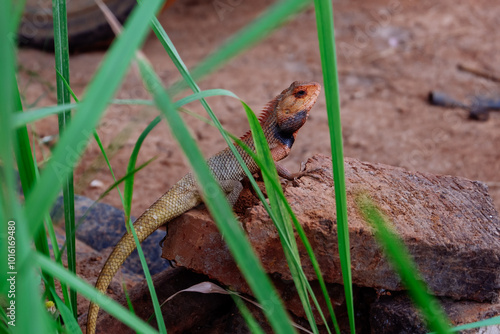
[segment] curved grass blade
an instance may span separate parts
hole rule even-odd
[[[298,272],[302,270],[298,250],[293,231],[288,214],[282,211],[283,204],[279,201],[277,193],[282,191],[281,187],[277,188],[271,187],[271,178],[275,183],[280,181],[275,167],[275,163],[267,143],[264,133],[256,116],[247,105],[243,103],[249,122],[258,158],[262,161],[263,165],[261,169],[269,172],[269,176],[263,173],[263,176],[271,208],[276,218],[275,224],[280,226],[284,233],[281,237],[286,239],[291,247],[284,247],[285,254],[295,285],[296,289],[313,332],[318,333],[318,329],[312,311],[304,281]]]
[[[139,152],[142,144],[147,136],[156,125],[161,121],[161,117],[158,116],[151,122],[141,134],[137,140],[128,162],[127,173],[134,170]],[[126,220],[127,222],[130,218],[131,214],[131,206],[133,195],[134,177],[133,175],[125,181],[124,192],[124,208]]]
[[[328,308],[334,326],[337,333],[341,333],[334,313],[333,306],[329,297],[327,289],[319,267],[319,264],[314,253],[311,245],[308,240],[304,230],[298,221],[291,207],[287,201],[283,193],[278,191],[281,187],[280,183],[275,181],[271,176],[270,171],[265,168],[261,160],[253,151],[240,140],[233,136],[232,139],[250,155],[257,164],[263,175],[266,175],[269,179],[272,187],[276,192],[280,200],[284,205],[294,224],[294,226],[305,248],[314,270]],[[249,179],[259,198],[274,222],[276,219],[274,213],[270,208],[262,192],[251,175],[250,174]],[[316,306],[325,325],[327,322],[316,299],[313,291],[309,284],[307,284],[308,291]],[[285,241],[285,246],[291,249],[291,246],[286,239],[281,236],[286,234],[279,225],[276,225],[281,238]],[[300,273],[305,278],[303,279],[307,280],[302,270]],[[296,259],[296,266],[298,262]]]

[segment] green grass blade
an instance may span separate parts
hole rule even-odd
[[[16,215],[15,205],[19,206],[15,189],[15,184],[14,163],[12,155],[12,149],[14,145],[14,135],[13,130],[10,126],[14,110],[16,110],[15,103],[15,94],[13,82],[15,77],[15,59],[12,42],[8,38],[9,34],[13,34],[10,17],[10,12],[12,9],[12,3],[9,1],[0,3],[0,46],[0,70],[2,74],[0,77],[0,100],[3,110],[0,114],[0,122],[4,128],[0,133],[0,177],[0,222],[1,230],[0,235],[1,245],[8,245],[7,233],[8,229],[8,221],[12,220]],[[2,283],[6,277],[6,273],[8,270],[8,251],[7,247],[0,247],[0,255],[1,273]],[[8,285],[3,283],[0,287],[2,296],[8,295]]]
[[[338,243],[341,266],[351,333],[355,334],[355,329],[351,267],[347,210],[343,153],[342,134],[340,114],[340,101],[334,31],[332,2],[329,0],[315,0],[315,7],[320,53],[324,79],[324,89],[326,101],[332,156],[333,174],[334,178],[337,221]]]
[[[70,174],[83,151],[91,134],[111,97],[118,87],[136,50],[144,39],[146,35],[149,20],[159,8],[161,0],[150,0],[135,8],[126,23],[122,35],[115,41],[94,78],[89,86],[85,97],[71,123],[64,133],[54,151],[51,159],[41,176],[40,180],[31,194],[27,199],[26,203],[30,210],[27,213],[29,223],[32,228],[38,227],[36,217],[43,217],[50,207],[56,197],[63,180]]]
[[[63,267],[55,263],[46,257],[34,252],[33,257],[38,265],[44,270],[49,271],[62,282],[64,282],[88,299],[99,304],[106,312],[115,317],[128,326],[140,333],[157,333],[155,330],[129,311],[112,299],[97,291],[86,282]],[[39,329],[29,333],[37,333],[41,332]]]
[[[26,2],[26,0],[21,0],[17,1],[13,1],[12,10],[12,12],[9,12],[13,14],[13,18],[10,23],[12,24],[10,31],[14,32],[18,30],[18,27],[22,17],[24,10]]]
[[[55,289],[50,292],[57,296],[55,299],[54,301],[56,305],[57,310],[59,311],[64,324],[65,328],[68,333],[82,333],[82,332],[78,324],[77,319],[75,319],[73,314],[70,308],[66,307],[68,306],[56,295]]]
[[[141,134],[137,140],[128,163],[127,172],[128,173],[135,169],[137,158],[141,147],[144,141],[147,136],[157,124],[161,121],[161,117],[158,116],[151,122]],[[127,222],[130,218],[131,214],[131,205],[133,196],[134,176],[132,176],[125,181],[124,192],[124,207],[125,215]]]
[[[466,330],[483,327],[491,326],[496,325],[500,325],[500,316],[498,316],[491,318],[482,320],[477,322],[466,324],[455,327],[451,329],[452,332],[456,332]]]
[[[358,208],[367,222],[374,227],[375,233],[377,240],[384,250],[393,267],[400,277],[403,283],[408,289],[411,297],[416,305],[421,311],[424,318],[429,328],[439,333],[450,333],[449,321],[445,313],[435,298],[427,293],[428,289],[418,273],[417,265],[413,262],[408,251],[395,232],[391,230],[385,218],[368,194],[360,193],[355,196],[355,201]]]
[[[8,329],[7,324],[9,320],[9,318],[7,318],[7,314],[5,312],[3,308],[0,308],[0,332],[3,333],[7,333],[11,332]]]
[[[167,333],[165,322],[162,314],[157,295],[155,290],[153,281],[148,268],[147,265],[144,254],[135,230],[133,226],[132,222],[129,217],[128,224],[128,230],[132,233],[135,243],[137,246],[137,250],[140,260],[145,276],[153,305],[155,316],[159,329],[160,333],[165,334]]]
[[[156,103],[167,119],[172,132],[192,165],[194,173],[202,189],[202,195],[207,206],[222,233],[224,234],[230,250],[245,278],[257,298],[263,305],[267,305],[271,302],[273,310],[266,308],[265,313],[273,329],[278,333],[291,333],[295,332],[283,307],[282,303],[264,272],[251,247],[236,219],[222,191],[212,175],[200,151],[181,118],[176,111],[174,106],[158,78],[147,63],[139,58],[139,66],[145,82],[149,84]],[[210,193],[206,193],[204,189],[210,189]]]
[[[21,127],[25,125],[42,119],[46,117],[62,113],[69,110],[79,108],[81,104],[75,103],[69,103],[61,105],[32,109],[15,115],[13,122],[15,127]],[[228,96],[238,98],[235,94],[230,91],[223,89],[210,89],[208,90],[200,91],[181,99],[174,104],[178,108],[192,102],[213,96]],[[122,99],[112,99],[111,104],[120,104],[129,105],[133,104],[138,105],[148,105],[153,106],[155,102],[148,100],[142,100],[134,99],[130,100]]]
[[[17,162],[18,169],[24,195],[27,196],[31,191],[36,181],[37,177],[35,160],[33,158],[28,132],[26,126],[22,126],[16,129],[16,133],[17,145],[14,145],[14,150]],[[36,249],[46,255],[49,255],[49,249],[47,239],[45,235],[45,231],[42,226],[36,233],[35,240],[35,245]],[[14,94],[15,110],[18,111],[11,116],[15,117],[22,114],[22,104],[15,76],[12,76],[12,89]],[[45,272],[42,272],[43,277],[48,287],[54,288],[54,281],[50,274]],[[54,299],[50,295],[49,298]],[[24,7],[24,2],[21,6]]]
[[[307,238],[304,230],[298,221],[284,195],[283,192],[277,192],[278,196],[280,196],[280,200],[284,205],[294,224],[294,226],[305,248],[314,270],[325,300],[335,328],[337,333],[341,333],[334,313],[333,306],[329,297],[328,293],[316,256],[314,255],[312,247]],[[264,165],[254,152],[253,152],[237,138],[233,137],[236,143],[245,150],[245,152],[251,156],[257,164],[263,175],[267,176],[271,182],[271,185],[275,190],[280,188],[280,183],[275,181],[268,170],[264,168]],[[257,194],[273,221],[275,221],[274,213],[270,209],[262,192],[251,175],[250,174],[249,179]],[[309,285],[308,286],[309,293],[315,304],[317,309],[321,309]],[[285,234],[277,224],[278,232],[280,236]],[[286,240],[282,238],[285,242],[285,246],[291,248],[290,244],[286,243]],[[320,311],[320,315],[323,319],[324,323],[327,323],[322,314]],[[305,274],[302,271],[301,274]]]
[[[79,219],[76,224],[76,230],[82,224],[86,216],[94,207],[97,204],[105,197],[114,189],[133,175],[145,167],[150,163],[156,159],[152,158],[141,165],[129,173],[118,179],[111,185],[102,193],[100,195],[85,211]],[[62,265],[60,261],[60,252],[57,256],[55,253],[55,260]],[[64,242],[61,248],[61,253],[66,248],[66,244]]]
[[[199,91],[195,92],[187,97],[183,98],[178,101],[174,103],[174,108],[178,108],[187,104],[193,102],[197,100],[201,100],[207,97],[214,96],[228,96],[233,97],[238,99],[240,98],[230,91],[223,89],[209,89],[211,90]]]
[[[70,103],[70,95],[68,90],[64,84],[69,83],[69,54],[67,25],[66,0],[52,0],[52,6],[54,33],[54,42],[55,64],[56,71],[60,74],[56,79],[57,95],[57,100],[58,104]],[[62,183],[64,215],[66,239],[68,268],[71,272],[76,273],[75,223],[74,193],[73,178],[73,174],[71,171]],[[71,111],[67,111],[58,115],[59,131],[60,136],[65,130],[71,119]],[[74,318],[77,319],[77,292],[71,289],[69,295],[71,308]]]
[[[150,100],[142,99],[112,99],[111,102],[111,104],[122,105],[137,105],[154,106],[154,101]]]
[[[199,99],[203,99],[208,96],[221,95],[231,96],[237,98],[239,98],[231,92],[226,90],[217,89],[200,92],[197,92],[178,101],[174,103],[175,108],[179,108],[184,105]],[[129,171],[134,169],[138,154],[143,142],[152,129],[160,122],[161,119],[159,115],[151,122],[141,134],[135,144],[133,151],[129,160],[128,169]],[[124,190],[125,204],[125,213],[128,220],[130,216],[132,197],[134,178],[132,177],[126,181]]]
[[[13,120],[13,126],[17,128],[44,118],[52,115],[59,114],[66,111],[76,108],[78,104],[72,103],[68,104],[60,105],[33,109],[25,111],[21,113],[16,114]]]
[[[14,148],[20,178],[23,190],[23,193],[26,197],[30,193],[37,179],[37,168],[33,156],[26,126],[18,127],[16,131],[17,144]],[[36,249],[40,252],[48,256],[49,254],[49,248],[46,236],[45,230],[42,225],[36,233],[34,240]],[[17,112],[13,114],[14,117],[22,113],[22,104],[16,80],[13,77],[13,85],[15,105],[15,109]],[[51,273],[42,272],[43,278],[49,288],[55,288],[54,281],[50,274]],[[49,292],[49,299],[53,300],[54,298]]]
[[[263,164],[260,170],[265,170],[269,173],[262,173],[263,176],[271,208],[276,218],[274,222],[284,233],[280,234],[280,238],[285,238],[290,247],[284,247],[285,254],[294,283],[308,320],[313,332],[317,333],[318,329],[312,312],[312,308],[307,295],[306,280],[305,281],[298,271],[302,271],[299,254],[293,230],[288,213],[282,209],[283,205],[279,198],[278,193],[283,193],[281,187],[273,187],[272,184],[279,183],[279,178],[275,167],[275,163],[269,148],[264,133],[256,116],[246,104],[244,104],[245,109],[252,133],[257,155]]]
[[[122,287],[126,300],[128,308],[129,309],[131,313],[135,314],[135,312],[133,308],[132,300],[131,299],[125,282],[122,282]],[[149,319],[145,322],[149,324],[150,323]]]
[[[36,167],[33,157],[27,129],[26,126],[22,126],[16,129],[17,144],[15,148],[15,152],[19,173],[24,195],[27,197],[36,181]],[[17,112],[12,115],[14,118],[19,115],[23,114],[22,110],[23,108],[15,77],[13,77],[12,87],[13,87],[15,98],[15,109]]]
[[[130,213],[133,185],[129,187],[130,195],[127,199],[123,197],[119,188],[117,188],[126,214],[126,225],[127,231],[131,231],[137,248],[137,250],[141,265],[143,269],[150,293],[157,322],[160,333],[166,333],[167,331],[157,296],[154,286],[141,245],[136,234],[135,230],[132,226],[132,222],[130,218]],[[95,131],[96,142],[97,141],[106,160],[109,169],[116,184],[117,182],[110,164],[99,137]],[[127,171],[127,176],[125,179],[125,187],[132,179],[132,183],[135,175],[135,162],[133,167],[129,164]],[[134,311],[131,304],[129,302],[129,307],[134,314]],[[151,159],[143,165],[149,164],[153,160]]]
[[[51,217],[49,213],[47,213],[44,220],[45,224],[45,230],[41,229],[43,231],[47,231],[51,243],[55,261],[62,265],[61,255],[61,251],[57,242],[57,239],[53,224]],[[61,289],[63,296],[65,302],[68,308],[70,307],[70,299],[67,287],[64,283],[61,283]],[[51,292],[56,290],[55,289],[52,282],[48,280],[48,275],[44,275],[43,278],[49,288],[44,291],[50,291],[54,300],[54,302],[57,297]],[[35,142],[33,137],[32,144],[32,149],[34,161],[37,161],[36,155]],[[35,166],[36,179],[39,179],[39,170],[37,166]],[[49,253],[45,253],[41,252],[48,257],[50,257]],[[43,240],[47,240],[44,232]],[[54,280],[51,278],[52,281]]]
[[[248,327],[251,333],[256,334],[265,334],[265,333],[257,322],[248,308],[244,302],[238,295],[234,294],[230,294],[234,302],[238,308]]]

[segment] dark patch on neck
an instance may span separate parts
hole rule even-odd
[[[294,132],[283,131],[276,127],[275,132],[275,136],[279,141],[281,143],[291,149],[294,142],[295,141]]]
[[[304,123],[304,121],[307,116],[307,110],[304,109],[300,111],[293,116],[287,119],[280,124],[276,124],[274,134],[277,140],[284,145],[290,149],[294,143],[295,139],[295,134],[300,128]]]

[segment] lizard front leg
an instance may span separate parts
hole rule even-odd
[[[219,182],[219,183],[222,189],[226,194],[226,197],[231,207],[233,207],[237,201],[242,190],[243,190],[243,186],[241,182],[237,180],[223,180]]]

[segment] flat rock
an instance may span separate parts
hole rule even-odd
[[[480,302],[497,300],[500,287],[500,220],[484,183],[458,177],[408,171],[403,169],[380,164],[368,163],[346,158],[345,163],[353,283],[359,286],[396,291],[403,290],[402,283],[394,272],[374,239],[372,228],[363,220],[354,203],[354,194],[367,191],[391,222],[408,248],[433,294],[452,298],[457,300],[466,299]],[[327,156],[316,155],[308,160],[306,168],[315,171],[313,177],[307,176],[300,178],[298,187],[288,186],[285,190],[285,194],[312,245],[319,262],[325,281],[329,283],[342,283],[340,264],[338,254],[336,220],[331,161]],[[172,260],[177,264],[207,275],[238,291],[249,292],[248,288],[232,259],[226,245],[207,211],[203,207],[190,211],[170,223],[169,232],[164,244],[163,257]],[[268,273],[280,276],[284,280],[291,280],[276,230],[261,204],[248,208],[240,218],[242,225]],[[303,249],[299,246],[304,269],[309,280],[315,280],[314,273]]]

